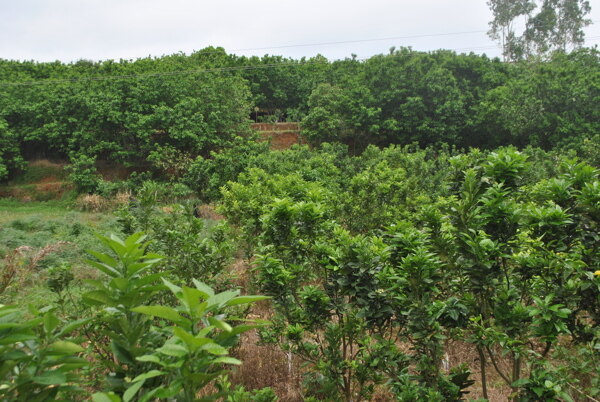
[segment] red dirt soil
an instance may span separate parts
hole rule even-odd
[[[288,149],[295,144],[301,144],[306,143],[300,134],[300,128],[298,123],[255,123],[250,125],[252,129],[258,132],[263,139],[271,142],[271,149],[278,150]]]

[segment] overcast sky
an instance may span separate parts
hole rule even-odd
[[[281,0],[216,0],[212,1],[196,0],[0,0],[0,58],[13,60],[60,61],[68,62],[80,60],[131,59],[198,50],[211,45],[224,47],[228,53],[250,55],[279,54],[296,58],[321,54],[331,59],[348,57],[354,53],[360,58],[387,52],[391,46],[411,46],[417,50],[453,49],[462,52],[472,51],[498,57],[500,50],[485,34],[491,16],[485,0],[394,0],[346,1],[308,0],[297,1]],[[589,0],[593,10],[590,18],[597,22],[586,29],[587,45],[600,44],[600,0]],[[356,42],[331,44],[325,42]]]

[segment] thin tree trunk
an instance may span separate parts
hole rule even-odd
[[[516,355],[513,355],[513,372],[512,379],[513,383],[518,380],[519,380],[520,376],[521,368],[522,357],[516,357]],[[515,395],[515,396],[513,400],[516,402],[518,401],[518,397],[516,395],[517,388],[513,387],[512,388]]]
[[[479,355],[480,363],[481,378],[483,397],[488,400],[487,384],[486,367],[486,360],[484,352],[481,346],[477,346],[477,350]]]

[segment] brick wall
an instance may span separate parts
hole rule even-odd
[[[255,123],[251,124],[251,128],[259,133],[263,139],[271,141],[271,149],[277,149],[277,150],[290,148],[292,145],[306,143],[300,135],[300,130],[299,123],[295,122],[289,122],[287,123]]]

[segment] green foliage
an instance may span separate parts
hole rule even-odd
[[[49,277],[47,281],[47,285],[54,293],[60,294],[67,289],[70,285],[74,278],[71,267],[65,264],[58,266],[49,268],[48,273]]]
[[[61,308],[61,312],[65,315],[67,303],[67,297],[69,297],[71,302],[73,301],[71,293],[73,286],[73,282],[75,278],[71,266],[64,263],[60,265],[48,268],[47,272],[48,278],[46,281],[46,285],[57,297],[57,305]]]
[[[255,276],[259,288],[274,299],[275,311],[273,328],[262,333],[264,340],[275,342],[307,362],[306,396],[347,400],[368,397],[376,385],[385,380],[398,400],[462,400],[471,381],[468,367],[448,368],[443,364],[447,339],[467,340],[479,356],[482,388],[485,397],[489,380],[488,363],[518,397],[568,399],[576,391],[564,387],[568,380],[555,373],[569,371],[569,379],[580,373],[592,376],[589,365],[569,363],[568,370],[555,358],[564,351],[559,339],[570,339],[593,362],[595,340],[598,317],[598,255],[597,170],[581,162],[531,149],[521,152],[513,148],[454,155],[438,151],[439,160],[430,159],[429,152],[397,148],[368,148],[362,156],[339,163],[338,180],[316,178],[306,164],[299,163],[299,172],[281,176],[252,168],[224,189],[222,211],[247,236],[257,254]],[[410,345],[409,351],[397,349],[398,342]],[[592,385],[581,391],[596,393]]]
[[[156,172],[171,181],[186,175],[186,184],[210,198],[218,197],[218,188],[238,175],[248,162],[228,155],[226,148],[248,148],[248,153],[261,152],[238,138],[249,138],[248,118],[254,109],[254,119],[264,118],[301,120],[304,134],[314,145],[329,141],[343,141],[356,155],[369,145],[410,144],[416,142],[422,145],[448,143],[455,146],[492,148],[501,145],[554,147],[559,144],[575,148],[588,158],[594,158],[593,143],[598,127],[598,111],[593,107],[598,85],[598,51],[591,49],[554,53],[542,62],[507,64],[483,56],[459,54],[448,51],[425,53],[403,48],[362,61],[352,58],[330,62],[320,56],[307,60],[291,60],[279,56],[239,57],[228,55],[221,49],[207,48],[187,56],[182,54],[132,61],[79,62],[73,64],[0,61],[4,81],[15,82],[49,79],[61,81],[50,85],[8,87],[0,100],[0,179],[5,180],[23,167],[23,159],[46,157],[98,158],[132,166],[152,162]],[[540,21],[527,28],[535,44],[560,43],[569,34],[578,32],[577,24],[571,26],[565,21],[585,21],[586,6],[584,2],[544,2],[550,29],[539,43]],[[202,68],[222,68],[229,71],[202,73]],[[94,186],[81,176],[83,192]],[[226,160],[234,162],[230,168],[220,163]],[[500,27],[512,21],[503,17]],[[187,174],[188,167],[193,165],[192,174]],[[560,14],[568,8],[572,13]]]
[[[189,283],[193,277],[202,277],[208,283],[219,288],[225,284],[229,277],[225,269],[229,264],[233,256],[234,246],[231,230],[225,222],[217,223],[197,217],[197,205],[187,202],[183,204],[171,204],[159,209],[154,203],[153,196],[149,197],[140,191],[138,204],[134,202],[119,211],[120,220],[126,232],[144,231],[150,243],[149,249],[164,256],[163,266],[168,267],[175,281]]]
[[[85,350],[68,336],[87,322],[87,320],[75,320],[64,324],[50,308],[41,311],[31,308],[30,314],[34,317],[25,320],[17,308],[10,306],[0,306],[0,319],[2,326],[0,333],[0,383],[0,394],[3,400],[10,401],[34,400],[39,401],[62,399],[66,395],[84,392],[78,385],[80,381],[79,370],[89,365],[84,358],[77,356]]]
[[[247,401],[262,402],[275,402],[279,400],[272,389],[268,387],[259,390],[247,391],[242,387],[237,387],[235,391],[230,394],[227,400],[229,402],[243,402]]]
[[[490,23],[491,30],[487,34],[493,39],[499,41],[503,49],[504,60],[515,61],[526,57],[543,56],[555,51],[565,52],[571,48],[580,47],[584,41],[584,35],[583,28],[590,24],[591,20],[584,17],[592,11],[588,0],[548,1],[524,0],[515,1],[507,0],[489,0],[487,3],[493,13],[493,19]],[[525,29],[520,33],[515,31],[518,21],[525,19]]]
[[[338,86],[333,86],[327,83],[320,84],[315,88],[308,99],[309,112],[302,121],[303,134],[310,141],[317,144],[324,142],[340,142],[352,144],[354,148],[363,149],[370,139],[370,135],[377,132],[378,127],[372,125],[377,121],[380,110],[372,106],[373,102],[368,89],[356,81],[342,87]]]
[[[238,175],[250,166],[256,157],[268,151],[268,143],[264,142],[258,142],[256,138],[252,137],[248,138],[236,137],[230,146],[218,152],[212,151],[209,159],[200,156],[192,162],[186,172],[183,180],[188,186],[196,191],[199,196],[206,200],[215,200],[220,198],[220,188],[228,182],[237,180]]]
[[[65,169],[70,173],[68,177],[76,186],[76,191],[80,193],[94,193],[100,184],[101,179],[97,173],[95,165],[96,157],[89,157],[83,154],[80,154],[72,159],[70,164]]]
[[[140,400],[145,401],[154,398],[175,398],[185,401],[195,401],[197,393],[216,378],[228,372],[222,368],[224,364],[242,364],[239,360],[227,356],[229,348],[235,344],[240,334],[265,324],[248,323],[232,326],[226,320],[240,319],[233,316],[228,318],[226,309],[252,303],[266,298],[261,296],[239,296],[239,291],[228,291],[215,294],[211,288],[204,284],[194,280],[195,288],[185,286],[181,288],[163,279],[164,283],[177,299],[180,305],[174,308],[160,305],[144,305],[136,307],[131,311],[146,315],[164,319],[170,323],[172,336],[160,347],[152,353],[136,357],[139,361],[152,363],[160,368],[151,370],[132,379],[129,388],[124,394],[124,400],[128,401],[136,394],[148,379],[155,378],[161,379],[161,385],[144,393]],[[215,393],[208,399],[217,399],[227,393]]]
[[[116,390],[122,389],[125,375],[134,376],[144,371],[143,363],[136,361],[136,357],[144,355],[156,342],[160,342],[161,335],[150,330],[152,322],[146,316],[135,312],[132,309],[149,300],[162,288],[159,282],[164,273],[154,269],[163,257],[145,252],[148,243],[144,243],[145,237],[139,232],[123,240],[115,236],[108,237],[98,236],[102,243],[114,253],[114,257],[107,253],[88,251],[95,258],[87,263],[107,276],[108,280],[89,280],[88,283],[95,289],[83,294],[83,301],[98,310],[93,326],[87,334],[104,365],[110,370],[109,378],[111,387]]]
[[[356,231],[382,228],[414,211],[415,206],[426,201],[428,196],[419,192],[419,184],[409,178],[404,168],[391,168],[386,160],[368,167],[351,178],[346,190],[340,198],[339,214],[351,230]]]
[[[13,132],[9,130],[8,123],[0,117],[0,182],[4,181],[10,177],[16,170],[24,168],[24,161],[20,152],[18,139]]]
[[[171,146],[167,145],[163,146],[157,145],[157,149],[149,153],[147,160],[152,163],[153,167],[159,172],[160,176],[170,181],[175,180],[183,175],[189,168],[192,163],[190,154],[181,151]]]
[[[130,401],[138,392],[140,400],[174,397],[184,400],[196,400],[197,392],[219,377],[227,374],[223,364],[240,364],[239,360],[226,356],[228,349],[235,345],[241,333],[266,324],[250,322],[233,325],[228,322],[244,322],[244,318],[236,315],[241,307],[266,298],[261,296],[240,296],[238,291],[228,291],[217,293],[210,287],[194,279],[195,287],[180,287],[165,279],[166,272],[156,270],[162,256],[146,252],[145,237],[139,232],[123,240],[115,236],[107,237],[99,236],[100,240],[111,249],[114,257],[106,253],[89,251],[95,259],[87,262],[110,278],[104,281],[88,281],[95,289],[84,294],[83,299],[87,304],[100,308],[88,333],[95,350],[103,365],[111,371],[107,379],[108,387],[119,394],[97,394],[94,398],[115,398]],[[158,292],[169,289],[179,306],[149,303],[158,300]],[[224,389],[213,397],[227,396],[228,390]]]
[[[257,245],[258,237],[262,227],[262,216],[271,204],[278,198],[288,197],[295,201],[317,202],[325,196],[325,191],[319,184],[306,181],[296,174],[288,175],[277,175],[269,176],[263,169],[252,169],[240,176],[240,181],[231,183],[222,189],[223,199],[219,211],[224,213],[232,224],[237,225],[242,228],[242,237],[247,247],[251,249]]]
[[[233,236],[239,235],[248,257],[254,257],[253,283],[273,300],[273,327],[260,329],[265,341],[273,341],[305,362],[305,398],[340,400],[369,399],[379,385],[401,400],[462,400],[471,381],[469,367],[449,367],[445,354],[448,341],[467,341],[478,356],[484,398],[492,367],[517,399],[570,400],[576,391],[597,398],[598,327],[600,323],[600,188],[596,157],[598,52],[594,49],[554,55],[543,62],[506,64],[480,56],[443,51],[424,53],[401,49],[360,62],[354,58],[330,63],[319,57],[308,63],[271,56],[248,58],[229,56],[220,48],[133,62],[77,63],[71,66],[0,61],[8,79],[54,78],[72,81],[16,91],[9,87],[0,99],[0,181],[19,170],[23,156],[72,155],[71,176],[79,191],[112,195],[122,186],[134,190],[135,197],[118,212],[125,233],[146,232],[126,239],[101,237],[111,251],[96,253],[90,264],[107,276],[90,282],[84,297],[92,320],[78,329],[89,338],[94,370],[109,374],[96,400],[171,398],[190,400],[210,383],[216,387],[215,398],[273,400],[272,392],[252,393],[240,389],[230,392],[226,366],[239,363],[227,355],[241,333],[256,324],[243,321],[244,307],[255,299],[228,290],[226,269],[234,252]],[[80,214],[57,219],[2,216],[1,255],[29,242],[39,248],[55,237],[89,245],[90,229],[74,222]],[[300,146],[274,152],[247,134],[252,99],[256,119],[301,119],[303,132],[316,147]],[[134,175],[124,185],[101,181],[94,167],[96,157],[132,166],[151,161],[153,171]],[[60,301],[73,285],[66,260],[76,253],[47,258],[49,286],[58,296],[62,316],[74,314]],[[222,200],[219,208],[233,227],[197,219],[197,205],[183,200],[194,192],[205,201]],[[74,376],[27,388],[37,393],[54,392],[63,397],[78,380]],[[226,67],[221,73],[153,76],[153,72],[197,70],[206,67]],[[76,81],[93,73],[98,76],[141,75],[131,79]],[[42,340],[39,324],[24,327],[9,325]],[[492,148],[511,144],[516,147],[458,152],[456,147]],[[24,342],[10,345],[28,354],[33,346]],[[57,324],[51,339],[64,341]],[[561,151],[544,151],[528,144],[548,149],[560,144]],[[12,376],[32,369],[6,371]],[[250,68],[272,63],[276,68]]]
[[[575,401],[568,392],[568,381],[560,371],[551,368],[547,369],[541,367],[534,370],[529,378],[519,380],[512,385],[519,387],[519,393],[517,399],[520,401],[537,401],[541,400],[548,401]]]
[[[488,160],[484,167],[486,175],[498,183],[501,183],[510,189],[512,189],[516,187],[527,167],[526,160],[526,156],[519,152],[509,148],[507,149],[502,149],[497,152],[492,152],[487,159]]]
[[[26,87],[7,91],[0,101],[0,121],[7,122],[1,128],[11,135],[2,138],[14,139],[27,158],[52,155],[65,156],[74,153],[129,164],[137,164],[158,149],[172,149],[197,155],[207,155],[212,150],[228,143],[233,136],[248,133],[247,120],[250,109],[249,99],[250,93],[243,78],[230,74],[184,74],[155,76],[157,72],[191,70],[230,65],[232,61],[224,53],[218,58],[212,49],[206,54],[197,53],[187,58],[180,55],[169,56],[161,59],[143,59],[131,61],[88,63],[80,62],[69,65],[57,63],[18,63],[2,61],[3,79],[16,81],[48,78],[67,81],[50,86]],[[2,155],[11,157],[10,163],[18,162],[19,154],[12,151],[14,147],[2,144]],[[111,79],[88,80],[91,76]],[[141,78],[112,78],[133,75]]]

